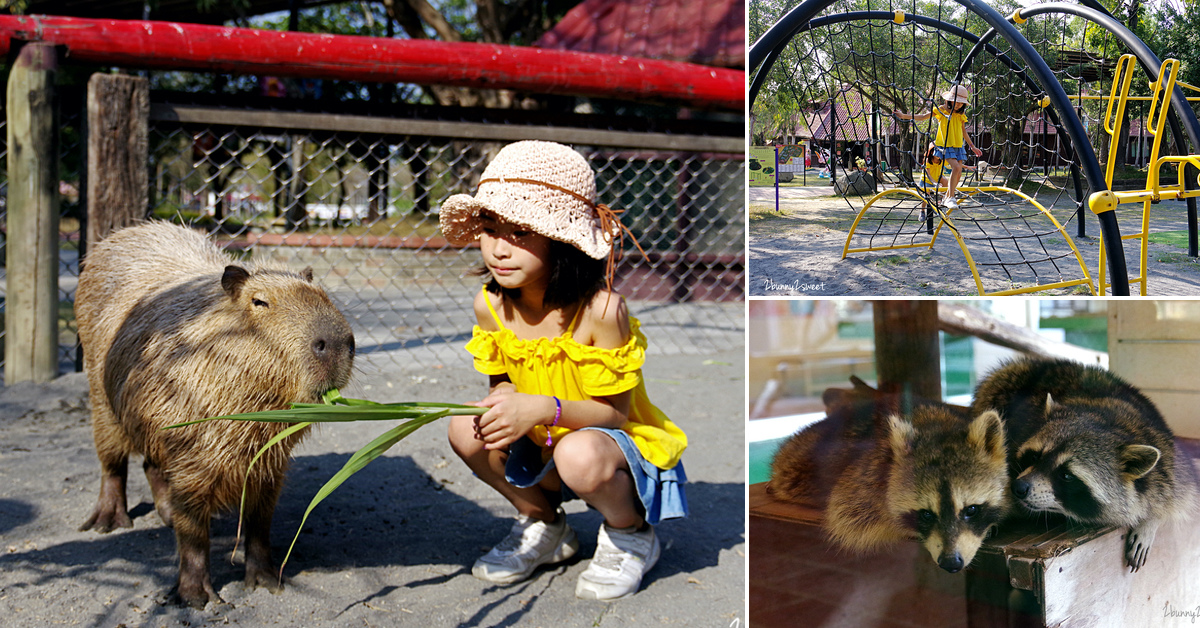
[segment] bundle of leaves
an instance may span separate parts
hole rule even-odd
[[[315,423],[401,420],[400,424],[384,432],[352,455],[342,468],[321,487],[308,506],[280,567],[280,577],[303,527],[313,509],[350,477],[399,442],[421,427],[444,417],[454,415],[482,415],[488,408],[457,404],[426,402],[379,403],[366,400],[344,398],[336,388],[326,393],[321,404],[295,403],[290,409],[220,416],[170,425],[162,429],[174,429],[214,420],[260,421],[288,423],[292,424],[271,439],[256,453],[246,471],[248,479],[251,470],[263,453],[289,436]],[[246,493],[244,483],[237,532],[239,540]]]

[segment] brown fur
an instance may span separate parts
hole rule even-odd
[[[941,403],[906,400],[902,395],[878,393],[856,381],[854,391],[826,391],[827,418],[794,435],[781,447],[773,463],[769,490],[776,498],[825,507],[824,528],[835,543],[853,551],[870,551],[906,539],[919,540],[941,567],[954,573],[969,564],[983,539],[1008,510],[1003,425],[995,412],[987,412],[969,421],[962,410]]]
[[[209,579],[209,529],[211,514],[239,503],[248,462],[258,449],[287,426],[280,423],[221,421],[163,431],[165,425],[212,416],[287,408],[292,402],[318,402],[325,391],[347,384],[354,356],[354,340],[348,323],[322,290],[312,284],[310,268],[301,274],[274,268],[247,268],[235,263],[198,233],[164,223],[149,223],[116,232],[93,248],[83,263],[75,305],[89,384],[95,442],[102,469],[101,493],[94,511],[81,528],[107,532],[116,527],[133,527],[126,509],[125,482],[129,455],[141,454],[158,513],[176,532],[180,563],[178,593],[183,602],[198,607],[219,599]],[[262,456],[248,481],[246,508],[246,584],[280,590],[268,545],[270,521],[297,434]]]

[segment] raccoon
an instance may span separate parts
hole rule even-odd
[[[985,538],[1010,509],[1007,486],[1004,427],[996,411],[986,411],[970,421],[960,410],[939,402],[905,399],[902,395],[878,393],[858,381],[853,392],[826,391],[827,418],[792,436],[781,448],[773,461],[768,490],[777,499],[825,507],[824,529],[835,544],[853,551],[870,551],[903,540],[918,540],[929,552],[937,564],[952,574],[968,566]]]
[[[1012,495],[1018,509],[1027,513],[1057,513],[1084,524],[1126,527],[1125,560],[1132,572],[1142,568],[1160,524],[1188,518],[1195,511],[1197,490],[1194,470],[1187,458],[1177,456],[1173,435],[1155,405],[1136,388],[1105,369],[1063,360],[1022,358],[1005,363],[990,373],[977,387],[971,411],[999,410],[1007,427]]]

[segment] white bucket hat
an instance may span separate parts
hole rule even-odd
[[[953,87],[942,94],[943,98],[951,102],[960,102],[966,104],[970,104],[970,91],[965,85],[954,85]]]
[[[612,210],[596,201],[595,176],[587,161],[575,150],[557,143],[531,140],[517,142],[504,147],[485,168],[475,195],[457,194],[450,197],[441,205],[440,226],[443,234],[452,245],[464,245],[476,240],[481,233],[480,212],[487,209],[507,221],[523,225],[544,236],[571,244],[596,260],[609,257],[614,237],[619,234],[620,224]]]

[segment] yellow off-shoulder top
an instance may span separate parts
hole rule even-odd
[[[641,373],[647,342],[637,319],[630,316],[630,338],[626,344],[613,350],[580,344],[573,337],[575,320],[561,336],[551,338],[521,339],[504,326],[489,299],[485,299],[499,329],[493,332],[475,326],[466,350],[473,355],[475,369],[486,375],[507,375],[519,393],[553,395],[565,400],[585,400],[599,396],[609,396],[632,390],[628,422],[620,429],[629,434],[645,459],[660,469],[670,469],[677,464],[687,444],[686,434],[649,400]],[[529,436],[536,442],[545,444],[548,429],[554,443],[571,429],[560,427],[536,426]]]

